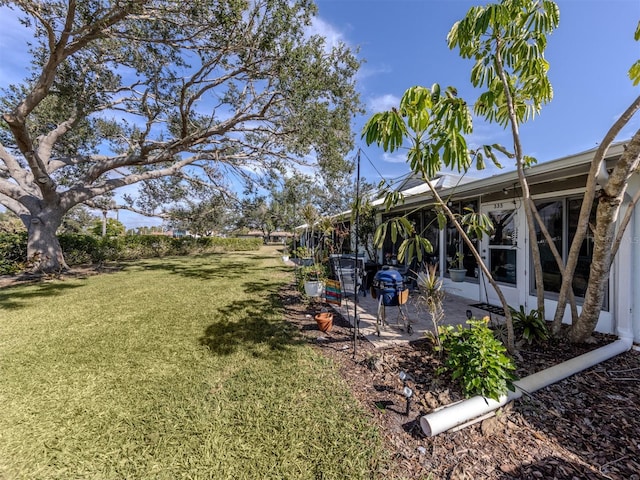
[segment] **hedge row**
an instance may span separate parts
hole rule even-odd
[[[259,249],[263,244],[262,239],[215,238],[176,238],[152,235],[131,235],[109,238],[100,238],[88,235],[73,235],[65,234],[58,237],[68,266],[82,264],[99,263],[107,261],[132,260],[155,257],[236,251],[247,251]],[[27,233],[9,234],[0,232],[0,274],[14,274],[24,270],[27,259]]]

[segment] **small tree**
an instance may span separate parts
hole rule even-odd
[[[91,213],[87,208],[82,205],[78,205],[70,209],[63,218],[62,223],[57,233],[84,234],[89,233],[97,219],[97,217]]]
[[[236,219],[233,213],[237,209],[238,201],[235,195],[226,192],[223,194],[217,191],[206,190],[194,198],[187,199],[169,210],[163,216],[172,229],[188,231],[195,235],[204,236],[210,236],[220,233],[227,233],[233,229]]]
[[[440,336],[440,326],[445,316],[443,305],[445,294],[442,281],[438,274],[438,264],[427,264],[425,270],[417,273],[417,283],[419,291],[419,302],[425,306],[429,314],[432,324],[433,329],[432,334],[436,350],[441,356],[442,352]]]
[[[451,48],[458,47],[462,58],[473,58],[476,62],[471,73],[472,85],[487,87],[474,106],[476,113],[511,129],[514,145],[513,155],[524,200],[523,204],[527,222],[537,289],[538,311],[544,316],[544,281],[535,226],[537,221],[557,263],[563,278],[553,322],[553,333],[559,333],[567,302],[571,304],[572,326],[569,336],[575,342],[584,341],[595,329],[604,297],[604,289],[612,263],[638,197],[633,198],[627,208],[627,214],[616,231],[615,226],[629,180],[637,172],[640,165],[640,130],[633,136],[609,175],[603,165],[606,152],[618,134],[640,108],[640,96],[635,100],[606,134],[591,163],[577,226],[565,264],[542,221],[530,196],[525,168],[535,160],[525,155],[520,137],[519,125],[539,113],[543,104],[552,100],[552,89],[547,74],[549,66],[544,57],[548,35],[559,25],[559,7],[551,0],[503,0],[497,4],[471,8],[464,19],[453,26],[447,39]],[[572,284],[580,250],[589,226],[589,219],[598,186],[601,187],[597,208],[594,236],[594,246],[587,289],[581,313],[578,317]],[[630,68],[629,75],[634,84],[640,83],[640,60]],[[635,33],[635,39],[640,40],[640,22]]]
[[[117,220],[113,218],[107,218],[105,223],[102,219],[96,219],[92,228],[91,227],[91,232],[94,236],[105,237],[109,238],[114,237],[121,236],[125,234],[125,227],[122,223]]]
[[[364,248],[368,256],[371,260],[376,260],[374,238],[377,227],[378,227],[376,219],[376,209],[367,198],[359,200],[356,207],[360,209],[359,214],[358,244]],[[355,214],[352,217],[352,226],[355,222]]]
[[[468,149],[464,135],[472,132],[471,114],[466,103],[457,96],[455,89],[449,87],[443,95],[437,83],[430,90],[420,86],[409,88],[402,97],[398,108],[375,114],[368,120],[362,132],[367,144],[376,143],[386,151],[394,151],[402,147],[406,140],[409,144],[407,156],[411,169],[422,176],[423,181],[428,185],[437,205],[440,227],[444,228],[446,217],[450,220],[476,260],[477,264],[498,295],[505,312],[507,328],[507,347],[510,352],[515,351],[512,319],[506,299],[468,235],[471,231],[480,236],[488,224],[471,218],[466,230],[433,185],[430,179],[444,167],[466,172],[475,161],[477,168],[483,168],[482,157]],[[405,237],[399,252],[401,256],[416,257],[421,260],[423,251],[432,251],[431,243],[416,232],[406,218],[402,217],[388,224],[394,243],[399,231]],[[385,203],[388,207],[400,200],[399,192],[387,192]],[[484,147],[485,154],[497,164],[495,155],[490,147]],[[387,224],[380,227],[378,240],[386,234]]]
[[[472,84],[476,87],[487,87],[487,91],[481,94],[474,107],[476,113],[505,127],[510,125],[514,143],[514,153],[508,155],[514,158],[524,201],[523,205],[527,223],[537,287],[538,310],[544,313],[544,302],[543,273],[535,227],[534,210],[524,169],[536,160],[525,156],[520,138],[519,124],[539,113],[543,104],[552,100],[553,92],[547,75],[548,65],[544,58],[546,36],[556,28],[559,22],[559,11],[555,2],[544,0],[503,0],[499,3],[470,9],[464,19],[454,25],[448,35],[449,48],[459,47],[460,57],[473,58],[476,62],[471,73]]]

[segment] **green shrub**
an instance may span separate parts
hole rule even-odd
[[[24,270],[27,253],[27,232],[21,232],[19,233],[0,233],[0,274],[5,275],[11,275]]]
[[[70,266],[91,263],[99,263],[107,261],[135,260],[145,258],[239,251],[247,251],[258,250],[262,245],[262,239],[220,238],[194,238],[190,237],[176,238],[159,235],[133,235],[101,238],[92,235],[74,234],[62,234],[58,236],[66,262]],[[0,274],[15,274],[25,270],[27,255],[27,232],[19,233],[0,233]]]
[[[506,355],[506,349],[503,344],[496,340],[488,326],[488,317],[482,320],[468,320],[469,329],[457,324],[455,328],[451,326],[443,326],[439,328],[440,337],[445,355],[444,369],[452,373],[452,379],[460,382],[464,395],[468,397],[479,395],[497,400],[509,390],[514,391],[513,382],[516,378],[513,372],[515,368],[513,360]]]
[[[92,263],[101,255],[101,239],[92,235],[74,234],[61,234],[58,237],[66,261],[68,265],[74,265]]]
[[[304,246],[298,246],[297,248],[293,250],[291,254],[293,258],[311,258],[312,254],[311,250],[308,247]]]
[[[514,330],[519,335],[529,344],[536,343],[543,343],[549,339],[549,334],[546,323],[540,311],[536,309],[532,309],[528,314],[524,311],[524,306],[521,305],[519,311],[511,308]]]

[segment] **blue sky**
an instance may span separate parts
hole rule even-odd
[[[470,7],[486,3],[463,0],[317,0],[319,14],[311,30],[326,36],[331,41],[342,41],[360,50],[359,57],[365,61],[358,75],[358,89],[367,110],[366,114],[353,120],[357,146],[362,148],[361,162],[362,176],[375,184],[383,177],[388,180],[402,176],[409,171],[402,155],[387,155],[376,147],[366,147],[359,134],[363,125],[372,114],[397,104],[404,91],[414,85],[429,86],[434,83],[455,86],[462,97],[472,104],[480,93],[469,84],[472,61],[459,58],[457,52],[447,48],[446,35],[455,21],[463,18]],[[640,14],[640,0],[557,0],[560,10],[560,26],[549,39],[546,57],[550,64],[549,74],[554,90],[554,98],[536,119],[522,126],[521,131],[525,153],[543,162],[580,152],[595,147],[615,120],[640,93],[640,87],[633,87],[627,75],[628,68],[640,57],[640,43],[632,39]],[[3,7],[0,17],[0,48],[4,52],[0,68],[0,87],[22,77],[26,49],[24,42],[25,30],[9,17]],[[477,122],[469,144],[499,143],[511,148],[511,137],[499,126]],[[161,222],[122,211],[119,218],[129,228],[145,225],[156,225]],[[633,120],[620,137],[627,138],[640,127],[640,116]],[[496,169],[470,172],[475,178],[495,174]]]

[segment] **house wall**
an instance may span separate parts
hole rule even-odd
[[[620,264],[624,264],[628,270],[628,274],[620,283],[624,293],[629,293],[624,304],[627,310],[620,313],[622,328],[628,328],[628,331],[633,335],[635,343],[640,343],[640,276],[638,272],[640,272],[640,209],[636,206],[631,224],[628,226],[627,234],[616,260]],[[631,179],[628,190],[629,196],[634,196],[640,189],[640,178],[636,175]],[[628,318],[628,324],[624,322]]]
[[[633,253],[631,257],[632,261],[630,262],[633,266],[633,275],[630,284],[630,290],[632,293],[630,301],[630,310],[629,314],[632,324],[632,330],[635,342],[640,343],[640,278],[638,274],[640,271],[640,210],[636,208],[632,227],[633,233],[632,241],[629,242],[632,247],[631,249]]]
[[[640,282],[636,273],[640,271],[640,209],[636,209],[632,221],[627,230],[619,251],[612,267],[609,285],[609,304],[607,309],[601,312],[596,331],[627,336],[632,334],[636,342],[640,342]],[[517,208],[518,222],[517,261],[517,284],[515,288],[508,285],[500,285],[510,305],[517,307],[523,304],[527,310],[536,308],[537,299],[530,287],[531,266],[528,232],[524,210],[518,189],[508,189],[508,193],[494,192],[482,196],[480,206],[484,210],[506,204],[513,205]],[[493,296],[494,300],[488,303],[496,303],[497,298],[491,286],[486,282],[474,283],[470,281],[455,283],[443,277],[445,289],[453,294],[459,295],[472,301],[484,302]],[[584,193],[584,188],[577,188],[580,184],[584,185],[584,178],[574,179],[555,182],[554,189],[547,186],[535,186],[532,190],[534,200],[571,198]],[[552,320],[557,304],[553,296],[547,293],[545,301],[546,320]],[[635,177],[629,189],[630,196],[640,189],[640,181]],[[567,306],[563,319],[564,323],[571,323],[570,310]],[[441,250],[441,266],[446,265],[445,252]],[[480,252],[483,257],[487,257],[486,245],[483,244]],[[624,215],[628,202],[620,213],[619,219]],[[582,309],[578,303],[578,313]]]
[[[457,193],[450,186],[442,189],[443,198],[451,198],[453,202],[478,199],[481,211],[506,209],[512,206],[517,210],[518,226],[516,254],[517,272],[517,286],[505,285],[503,290],[509,304],[515,307],[522,305],[529,310],[537,307],[537,299],[531,287],[532,270],[528,230],[517,176],[504,174],[463,184]],[[640,343],[640,275],[640,207],[634,211],[611,269],[608,285],[608,304],[601,311],[596,331],[634,337],[635,342]],[[533,167],[529,175],[531,196],[536,200],[564,200],[583,195],[593,150]],[[447,276],[446,232],[440,231],[440,274],[443,280],[445,290],[475,302],[499,303],[494,291],[481,275],[477,280],[468,276],[466,282],[454,283]],[[395,209],[397,213],[434,203],[427,192],[420,192],[407,199],[404,205]],[[631,199],[640,189],[640,175],[634,175],[630,180],[626,197],[621,209],[618,222],[622,219]],[[548,321],[554,316],[557,304],[553,292],[546,292],[545,297],[545,310]],[[624,145],[620,143],[612,147],[607,163],[610,167],[623,151]],[[483,241],[479,252],[486,260],[490,253],[487,242]],[[568,306],[564,315],[564,322],[568,324],[572,320]],[[567,204],[565,200],[563,232],[566,232]],[[382,261],[382,253],[379,249],[378,261]],[[575,207],[571,217],[575,219],[576,211]],[[582,309],[578,301],[578,313]],[[502,277],[508,281],[511,276]],[[550,274],[557,276],[557,271]],[[576,275],[574,282],[580,278]]]

